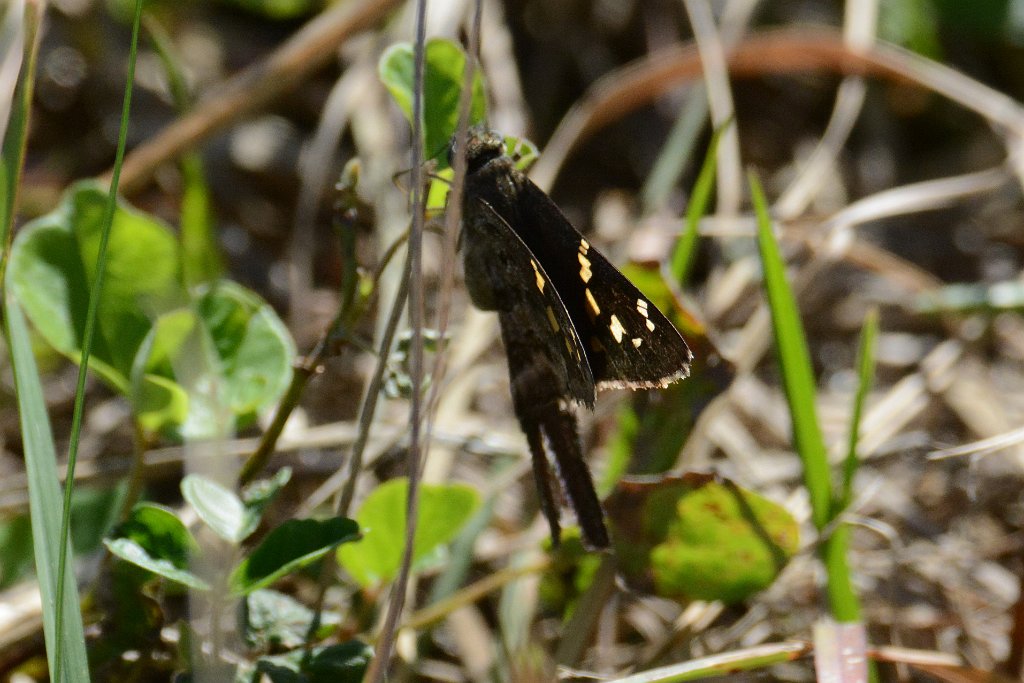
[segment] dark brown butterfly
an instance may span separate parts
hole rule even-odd
[[[691,354],[681,335],[663,314],[570,224],[552,200],[520,171],[506,154],[501,136],[478,128],[471,130],[466,144],[467,170],[464,198],[462,243],[467,289],[476,307],[497,312],[508,360],[514,409],[529,444],[541,505],[556,545],[560,538],[559,513],[550,470],[549,454],[580,525],[586,545],[599,549],[609,546],[602,510],[582,454],[572,402],[593,408],[597,390],[607,388],[661,388],[688,376]],[[456,140],[448,154],[454,159]]]

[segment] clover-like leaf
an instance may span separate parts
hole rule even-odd
[[[623,481],[606,503],[614,545],[624,573],[630,580],[666,597],[738,602],[769,586],[798,548],[798,526],[794,518],[781,506],[759,495],[713,475],[690,473],[682,476],[665,476]]]
[[[424,85],[423,115],[424,149],[426,158],[438,158],[441,167],[447,166],[447,151],[449,143],[457,128],[460,96],[466,59],[465,53],[459,45],[451,40],[436,38],[427,41],[424,56]],[[411,43],[399,43],[392,46],[381,56],[378,67],[379,76],[407,118],[411,123],[414,82],[414,52]],[[481,122],[486,118],[486,103],[482,74],[478,69],[474,75],[469,125]]]
[[[397,574],[404,546],[406,506],[408,481],[400,477],[382,484],[367,497],[356,517],[363,533],[363,540],[340,547],[338,551],[339,562],[363,587],[391,581]],[[459,484],[423,485],[420,492],[418,521],[415,542],[413,562],[414,569],[421,570],[438,560],[444,545],[454,538],[479,506],[479,496],[473,488]]]
[[[94,183],[86,181],[72,187],[56,210],[25,225],[12,245],[7,283],[37,330],[52,347],[77,362],[80,357],[90,291],[95,279],[95,270],[107,193]],[[123,393],[127,393],[131,369],[137,350],[150,330],[152,316],[182,302],[186,296],[179,279],[179,246],[170,230],[154,218],[119,201],[109,236],[105,277],[90,364],[102,378]]]

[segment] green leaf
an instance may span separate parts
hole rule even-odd
[[[244,599],[244,634],[247,644],[252,648],[259,651],[274,651],[289,650],[300,647],[305,643],[309,628],[315,613],[303,604],[290,596],[271,590],[255,590]],[[322,616],[321,629],[330,630],[332,622],[337,622],[337,615],[326,613]]]
[[[75,184],[55,211],[27,224],[12,245],[8,285],[35,327],[52,347],[78,362],[90,291],[93,282],[107,194],[91,181]],[[90,366],[119,392],[126,393],[133,361],[155,315],[185,300],[178,276],[179,255],[177,242],[165,225],[121,202],[115,212],[108,245],[105,280]]]
[[[256,413],[275,402],[290,382],[295,347],[286,329],[272,309],[256,295],[235,283],[222,282],[199,291],[191,307],[178,274],[181,250],[169,229],[151,217],[120,202],[114,216],[107,256],[107,272],[90,366],[115,389],[130,397],[141,427],[151,432],[187,425],[185,431],[194,436],[209,435],[212,420],[221,425],[223,419],[202,395],[188,387],[222,387],[226,408],[243,423],[252,421]],[[80,183],[69,191],[59,209],[25,226],[13,244],[8,284],[43,338],[59,352],[78,361],[106,194],[92,183]],[[197,352],[206,360],[197,363]],[[178,373],[189,375],[177,381]]]
[[[221,372],[212,344],[196,313],[190,307],[176,309],[158,316],[138,351],[132,367],[130,397],[139,425],[153,432],[175,433],[180,430],[183,436],[197,439],[220,433],[228,416],[223,406]],[[176,381],[180,372],[185,386]]]
[[[261,657],[255,669],[275,683],[360,683],[373,653],[371,646],[356,640],[343,643],[312,648],[308,657],[304,657],[305,651],[298,650],[280,655]]]
[[[266,509],[291,478],[291,468],[285,467],[277,471],[271,478],[253,481],[242,490],[241,497],[246,509],[251,527],[246,536],[250,535],[258,526]]]
[[[223,428],[224,410],[243,424],[251,422],[257,413],[273,404],[281,395],[290,381],[295,351],[290,335],[272,308],[252,292],[232,282],[222,281],[213,286],[201,290],[193,308],[180,308],[159,316],[141,347],[132,369],[133,400],[142,426],[159,431],[181,426],[185,436],[200,437],[216,433]],[[186,387],[172,380],[180,375]]]
[[[783,507],[727,481],[708,475],[692,474],[622,482],[606,503],[613,543],[623,572],[633,583],[650,589],[660,596],[681,599],[721,600],[728,603],[738,602],[769,586],[798,548],[798,524]]]
[[[241,417],[254,416],[256,412],[274,404],[291,381],[293,362],[296,354],[293,341],[284,324],[269,305],[254,293],[238,284],[228,281],[221,282],[204,292],[197,301],[197,310],[214,344],[226,384],[227,402],[234,414]]]
[[[796,302],[785,275],[785,266],[774,237],[772,223],[761,187],[755,176],[751,173],[749,177],[758,227],[758,241],[764,274],[764,286],[771,314],[773,329],[785,393],[791,416],[794,447],[802,461],[804,480],[810,498],[813,523],[817,529],[822,530],[829,522],[833,495],[829,464],[815,404],[816,386],[806,339]]]
[[[142,429],[150,433],[158,433],[183,424],[187,421],[189,412],[189,401],[186,391],[172,379],[155,375],[145,374],[140,381],[138,390],[134,392],[132,402],[137,422]]]
[[[363,586],[370,586],[390,581],[397,575],[403,550],[406,526],[406,506],[408,483],[405,478],[391,480],[377,487],[366,499],[356,517],[363,534],[361,541],[338,548],[338,562]],[[423,485],[420,492],[418,518],[413,557],[413,569],[421,570],[443,559],[442,546],[454,538],[479,506],[479,496],[475,490],[466,485],[450,484],[446,485]]]
[[[348,642],[316,648],[312,656],[303,668],[308,677],[309,683],[360,683],[373,653],[372,647],[359,641],[353,640]]]
[[[230,543],[237,544],[254,531],[258,521],[254,524],[241,500],[235,493],[206,477],[191,473],[183,479],[180,486],[183,497],[196,511],[199,517],[219,536]]]
[[[116,515],[127,488],[120,485],[112,488],[78,487],[73,491],[71,529],[72,547],[77,554],[85,554],[93,551],[101,546],[103,537],[116,522]],[[32,568],[33,548],[30,519],[27,513],[0,522],[0,588],[6,587],[25,575]]]
[[[271,479],[253,482],[243,492],[241,498],[233,492],[206,477],[193,474],[185,477],[181,485],[182,496],[192,505],[201,519],[215,532],[230,543],[237,544],[253,533],[259,525],[264,510],[290,478],[292,470],[283,468]]]
[[[155,557],[151,554],[137,542],[129,538],[118,538],[116,539],[106,539],[104,543],[108,550],[114,555],[130,563],[167,579],[197,590],[209,590],[209,585],[197,576],[187,570],[178,568],[175,564],[168,560]]]
[[[960,3],[936,2],[929,0],[903,0],[895,3],[880,3],[878,21],[879,39],[897,44],[934,61],[944,61],[942,43],[939,36],[941,23],[951,17],[939,17],[941,6],[955,5]],[[953,20],[947,27],[956,26],[958,31],[984,23],[977,21],[979,17],[998,17],[992,25],[979,34],[987,40],[1007,31],[1009,19],[1002,14],[1009,3],[1001,2],[979,4],[966,12],[968,21]]]
[[[857,447],[863,406],[871,386],[874,374],[875,346],[878,330],[878,309],[870,309],[864,321],[857,355],[858,385],[855,393],[851,414],[849,440],[838,493],[833,501],[832,519],[835,526],[831,535],[824,539],[821,548],[821,555],[825,565],[827,580],[826,587],[831,611],[837,622],[852,623],[861,621],[860,602],[851,577],[848,563],[850,526],[844,519],[835,524],[851,502],[853,495],[853,481],[860,462]]]
[[[246,506],[262,512],[291,479],[292,470],[288,467],[283,467],[270,478],[257,480],[246,486],[242,492],[242,499]]]
[[[3,5],[4,13],[0,21],[0,62],[18,76],[12,84],[14,90],[0,92],[0,102],[10,103],[10,110],[0,110],[0,161],[0,244],[9,245],[15,210],[15,200],[22,173],[28,127],[31,111],[38,48],[39,42],[36,38],[41,22],[42,7],[33,3],[8,2]],[[6,259],[8,255],[2,254],[0,260]],[[5,267],[0,264],[0,276]]]
[[[459,111],[459,102],[466,60],[465,53],[457,43],[446,39],[435,38],[427,41],[424,56],[423,126],[424,136],[424,152],[427,159],[438,158],[442,168],[447,166],[447,151],[449,143],[457,128]],[[408,43],[398,43],[387,49],[381,57],[378,66],[379,77],[407,118],[411,123],[414,82],[414,47]],[[469,122],[472,126],[485,120],[486,114],[486,102],[482,75],[477,69],[474,74]]]
[[[336,545],[354,540],[359,537],[359,527],[355,521],[341,516],[326,520],[290,520],[273,530],[253,552],[236,567],[230,579],[231,588],[235,594],[245,595],[270,584],[277,579],[312,563],[321,558]]]
[[[210,587],[204,581],[187,570],[189,556],[197,547],[195,540],[178,517],[171,511],[152,503],[139,503],[133,509],[128,518],[115,529],[113,536],[104,543],[111,552],[126,561],[171,580],[196,589],[205,590]]]
[[[36,572],[42,597],[44,633],[51,672],[55,670],[57,601],[56,588],[63,505],[56,466],[57,459],[50,425],[25,319],[16,300],[8,293],[3,317],[12,363],[28,485]],[[63,613],[64,675],[69,682],[88,681],[89,672],[77,586],[73,572],[69,571],[64,576],[63,604],[59,606]],[[67,567],[73,567],[72,552],[67,552]]]
[[[844,461],[843,474],[833,510],[833,518],[845,510],[852,500],[853,480],[859,464],[859,457],[857,451],[861,420],[864,404],[872,385],[875,371],[875,353],[878,331],[878,310],[871,308],[865,318],[858,347],[857,364],[858,384],[851,411],[850,428],[847,451]]]
[[[301,657],[297,652],[284,655],[262,658],[257,662],[256,671],[272,683],[308,683],[307,679],[300,673]]]
[[[117,514],[127,493],[127,484],[122,480],[115,487],[101,488],[95,486],[85,487],[79,486],[74,489],[72,499],[71,538],[75,552],[81,554],[91,552],[101,546],[103,539],[117,523]]]
[[[426,204],[426,211],[431,212],[442,212],[446,208],[452,181],[454,177],[454,170],[450,167],[436,171],[431,181],[428,188]]]

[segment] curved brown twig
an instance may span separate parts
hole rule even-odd
[[[854,51],[844,44],[841,33],[837,30],[800,28],[772,31],[752,36],[736,45],[727,58],[730,77],[749,77],[818,71],[841,75],[859,75],[917,84],[953,100],[1018,138],[1024,135],[1024,108],[1009,97],[949,68],[892,45],[879,42],[866,51]],[[695,43],[682,43],[676,46],[655,52],[606,75],[594,83],[586,94],[564,117],[531,172],[531,177],[543,188],[550,188],[569,154],[596,131],[685,83],[699,79],[704,73]]]

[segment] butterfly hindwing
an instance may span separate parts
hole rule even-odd
[[[467,201],[463,243],[467,286],[476,305],[486,310],[496,310],[502,318],[502,324],[523,343],[543,351],[563,391],[569,392],[567,398],[592,407],[595,397],[595,384],[581,339],[547,272],[507,222],[483,198],[473,202]]]

